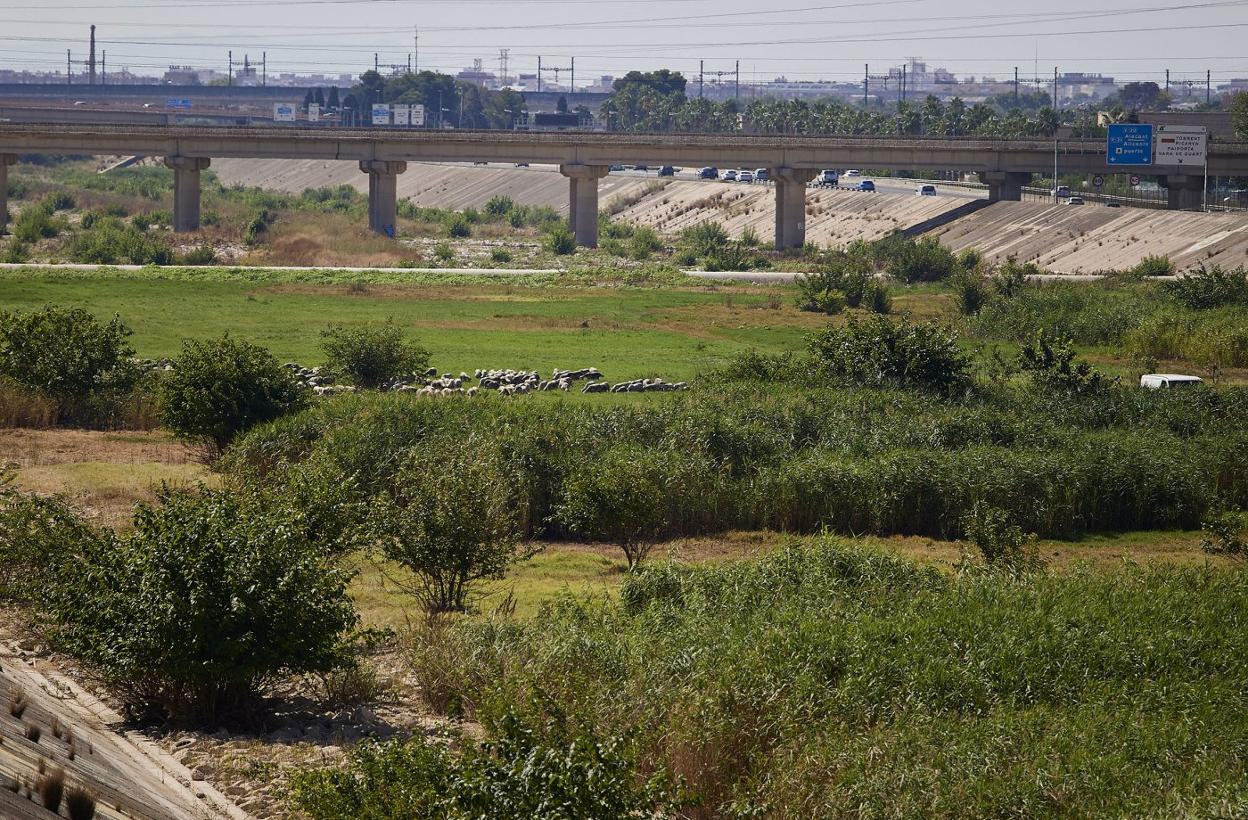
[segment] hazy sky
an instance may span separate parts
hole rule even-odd
[[[670,67],[696,76],[700,59],[708,71],[731,71],[739,59],[743,79],[861,80],[865,62],[875,74],[912,56],[962,75],[1012,77],[1014,65],[1025,75],[1051,76],[1054,68],[1112,75],[1120,80],[1162,80],[1168,67],[1174,83],[1190,79],[1203,85],[1206,69],[1212,70],[1214,83],[1248,75],[1248,0],[1186,3],[1140,0],[1057,0],[1052,5],[1021,0],[832,0],[371,0],[39,0],[31,2],[0,1],[0,66],[64,70],[66,47],[84,59],[89,25],[95,22],[100,49],[107,49],[109,67],[158,74],[171,63],[224,69],[229,48],[237,59],[267,51],[269,73],[356,73],[371,66],[375,50],[383,63],[406,63],[419,27],[419,67],[455,71],[481,58],[488,70],[498,71],[500,48],[510,48],[510,73],[535,71],[539,54],[545,65],[569,66],[575,56],[578,84],[603,74],[620,74],[634,68]]]

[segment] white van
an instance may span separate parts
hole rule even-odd
[[[1141,388],[1159,389],[1194,386],[1202,383],[1202,379],[1195,376],[1175,374],[1147,374],[1141,376],[1140,383]]]

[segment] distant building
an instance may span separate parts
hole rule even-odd
[[[456,75],[456,79],[461,81],[471,83],[486,88],[494,88],[497,84],[497,79],[496,75],[483,69],[483,61],[475,58],[473,67],[464,69]]]
[[[1118,92],[1118,87],[1113,78],[1097,74],[1075,73],[1068,73],[1058,76],[1058,92],[1059,100],[1066,102],[1093,101],[1100,101]]]
[[[171,65],[162,77],[162,82],[169,85],[187,85],[192,86],[201,84],[201,80],[198,71],[190,66],[183,66]]]

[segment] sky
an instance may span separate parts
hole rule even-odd
[[[77,62],[86,58],[89,25],[96,24],[99,48],[107,51],[110,70],[125,66],[140,74],[158,75],[171,64],[225,70],[230,48],[237,60],[266,52],[269,76],[285,73],[356,74],[372,66],[375,51],[383,64],[405,64],[415,50],[418,67],[454,73],[481,58],[487,71],[499,72],[499,49],[510,49],[509,74],[536,72],[539,56],[546,67],[570,68],[575,57],[577,84],[634,69],[672,68],[695,78],[702,63],[710,82],[712,72],[734,72],[739,61],[742,82],[771,79],[861,81],[866,63],[874,75],[913,57],[963,76],[1012,78],[1015,65],[1023,77],[1052,77],[1053,70],[1107,74],[1121,81],[1163,81],[1168,68],[1173,83],[1191,81],[1203,86],[1207,69],[1215,84],[1248,75],[1248,0],[1167,3],[1163,0],[1056,0],[1051,4],[1009,0],[459,0],[42,0],[31,2],[0,1],[0,68],[65,71],[66,48]]]

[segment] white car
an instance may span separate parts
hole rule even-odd
[[[737,182],[752,183],[754,180],[754,174],[749,170],[739,170],[737,174]]]
[[[935,186],[930,184],[928,185],[924,185],[916,190],[916,194],[920,196],[937,196],[937,190]]]
[[[721,176],[721,180],[726,181],[737,181],[737,171],[734,169],[728,169],[723,172]]]
[[[822,170],[816,180],[816,184],[823,186],[836,186],[839,182],[838,173],[834,170]]]
[[[1151,389],[1163,389],[1179,387],[1191,387],[1202,383],[1202,379],[1195,376],[1176,374],[1147,374],[1140,377],[1140,387]]]
[[[846,170],[844,176],[847,177],[857,177],[861,175],[860,170]]]

